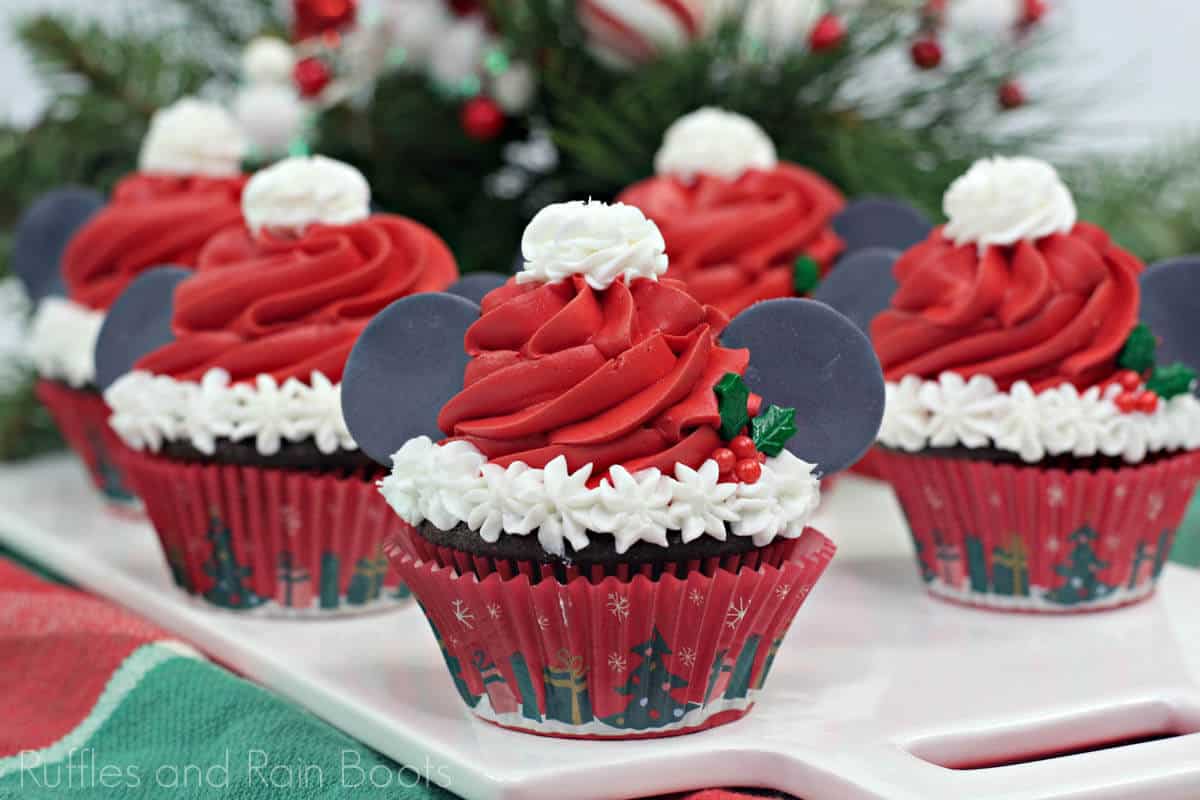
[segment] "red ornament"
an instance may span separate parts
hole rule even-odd
[[[810,33],[809,42],[811,49],[816,52],[822,52],[834,49],[842,44],[846,35],[846,28],[841,18],[834,14],[828,13],[820,18]]]
[[[497,103],[490,98],[480,96],[470,100],[463,106],[460,117],[461,124],[465,132],[471,137],[477,140],[484,141],[493,139],[500,135],[504,128],[506,120],[503,112]]]
[[[356,17],[358,0],[293,0],[293,36],[296,41],[302,40],[346,27],[354,23]]]
[[[1117,373],[1116,379],[1117,383],[1124,389],[1131,392],[1139,388],[1141,384],[1141,376],[1136,372],[1132,370],[1123,370]]]
[[[1137,393],[1136,409],[1141,412],[1148,414],[1154,413],[1157,409],[1159,400],[1159,396],[1155,393],[1151,391],[1145,391]]]
[[[752,458],[756,456],[757,451],[753,441],[749,436],[743,435],[739,435],[730,441],[729,446],[733,453],[739,460]]]
[[[332,79],[332,74],[328,66],[321,59],[314,57],[307,57],[297,62],[293,71],[293,79],[302,97],[311,98],[320,95],[329,84]]]
[[[1018,108],[1024,105],[1026,100],[1024,91],[1020,84],[1014,80],[1010,80],[1001,85],[998,90],[997,96],[999,103],[1003,109],[1010,110]]]
[[[756,483],[760,479],[762,472],[762,465],[755,459],[749,458],[738,462],[735,471],[736,476],[739,482],[750,484]]]
[[[1047,0],[1024,0],[1020,24],[1026,26],[1030,26],[1039,22],[1049,10]]]
[[[718,466],[719,474],[724,475],[732,472],[736,464],[737,459],[733,451],[727,448],[718,448],[712,453],[712,457]]]
[[[936,39],[930,38],[921,38],[912,44],[910,52],[912,60],[917,67],[924,70],[934,69],[940,65],[943,57],[942,48]]]

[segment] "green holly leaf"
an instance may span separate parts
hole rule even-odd
[[[804,295],[809,293],[820,283],[820,271],[817,263],[811,256],[803,255],[796,259],[793,269],[793,287],[797,295]]]
[[[1177,363],[1164,367],[1155,367],[1151,376],[1146,383],[1147,389],[1158,395],[1163,399],[1169,399],[1176,396],[1188,393],[1191,389],[1197,377],[1196,371],[1181,363]]]
[[[795,420],[796,412],[794,408],[785,408],[770,404],[764,412],[751,421],[751,435],[757,449],[771,457],[777,456],[783,449],[788,439],[797,433]]]
[[[750,393],[739,374],[727,372],[713,388],[719,399],[718,407],[721,419],[720,436],[727,441],[738,436],[749,421],[748,404]]]
[[[1118,357],[1118,364],[1121,368],[1132,370],[1140,375],[1153,368],[1155,364],[1157,341],[1149,326],[1143,323],[1138,323],[1132,330]]]

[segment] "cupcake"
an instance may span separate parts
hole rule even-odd
[[[943,204],[949,222],[895,260],[877,257],[839,266],[839,280],[862,285],[864,301],[886,303],[869,328],[887,380],[887,405],[877,462],[896,492],[911,527],[923,580],[935,596],[987,608],[1045,612],[1089,611],[1131,604],[1152,594],[1200,471],[1200,406],[1192,394],[1195,372],[1157,357],[1157,337],[1138,317],[1158,301],[1139,287],[1144,265],[1095,226],[1078,220],[1071,193],[1050,165],[1027,157],[980,160],[949,188]],[[1177,265],[1166,264],[1143,273],[1178,273]]]
[[[113,412],[110,424],[125,446],[121,463],[157,532],[176,584],[217,607],[293,615],[354,613],[395,604],[406,595],[382,553],[382,538],[402,526],[373,489],[378,470],[363,456],[343,423],[340,406],[342,372],[352,345],[370,318],[398,297],[448,287],[458,277],[454,260],[444,243],[425,227],[400,217],[369,213],[369,189],[362,175],[346,164],[317,157],[288,159],[254,175],[243,194],[244,222],[213,237],[197,256],[195,272],[166,268],[145,273],[120,297],[102,328],[97,347],[97,377]]]
[[[807,524],[819,500],[819,478],[852,462],[873,439],[882,414],[883,380],[867,338],[838,313],[813,301],[790,299],[761,303],[733,320],[692,297],[668,272],[663,237],[635,207],[576,202],[546,207],[524,232],[524,270],[476,304],[436,293],[401,300],[371,322],[351,353],[345,376],[345,419],[366,452],[391,468],[379,489],[406,527],[392,539],[389,554],[429,619],[459,694],[476,716],[507,728],[562,737],[629,738],[682,734],[733,721],[750,710],[794,616],[833,555],[834,544]]]
[[[127,505],[134,500],[112,452],[115,443],[105,423],[109,412],[96,388],[93,353],[96,337],[108,309],[126,286],[146,269],[166,263],[193,268],[201,248],[214,233],[240,220],[239,199],[245,181],[239,170],[244,147],[235,121],[219,106],[187,98],[156,113],[141,148],[138,171],[118,182],[108,203],[101,209],[89,204],[89,217],[71,233],[60,263],[45,261],[38,268],[52,273],[61,269],[62,291],[49,291],[38,303],[30,334],[30,355],[40,378],[37,391],[69,443],[85,462],[97,488],[111,501]],[[55,207],[63,209],[60,195]]]
[[[846,247],[831,225],[845,204],[841,193],[821,176],[799,166],[779,161],[774,144],[762,129],[749,118],[720,109],[704,108],[679,119],[669,128],[655,160],[656,176],[628,187],[618,199],[639,208],[659,226],[666,241],[671,264],[669,277],[682,281],[699,301],[732,315],[761,300],[802,295],[811,290]]]

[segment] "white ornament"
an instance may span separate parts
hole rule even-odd
[[[250,85],[291,85],[296,58],[291,46],[286,42],[278,38],[269,36],[261,36],[252,40],[243,52],[241,65],[243,80]]]
[[[178,175],[200,175],[216,177],[227,177],[239,174],[246,147],[246,142],[236,121],[231,114],[218,104],[191,98],[185,98],[154,113],[147,133],[143,140],[139,156],[139,168],[142,172]]]
[[[30,326],[27,349],[28,358],[41,377],[63,381],[75,388],[81,388],[93,381],[95,372],[94,357],[95,344],[105,317],[103,312],[93,310],[64,297],[48,296],[38,304]]]
[[[668,270],[665,242],[658,227],[637,208],[619,203],[611,205],[594,201],[572,201],[548,206],[538,213],[526,228],[522,241],[522,252],[525,262],[523,270],[515,276],[518,283],[544,282],[555,283],[580,274],[595,290],[604,290],[622,276],[628,283],[637,278],[656,280]]]
[[[580,22],[588,37],[588,49],[601,61],[615,68],[628,68],[656,57],[662,53],[680,49],[703,33],[704,12],[702,0],[579,0],[578,7]]]
[[[775,146],[764,130],[748,117],[718,108],[707,107],[686,115],[675,121],[665,133],[663,142],[655,157],[656,174],[674,176],[689,181],[703,173],[734,180],[750,170],[771,170],[778,162]]]
[[[996,157],[977,161],[964,175],[954,181],[944,196],[943,209],[948,219],[942,233],[957,245],[975,243],[981,252],[991,245],[1011,245],[1023,240],[1035,240],[1052,234],[1069,232],[1075,226],[1077,214],[1072,195],[1051,165],[1041,160],[1025,157]]]
[[[946,5],[945,24],[952,32],[966,36],[974,34],[994,37],[1015,32],[1023,17],[1023,0],[949,0]]]
[[[455,23],[455,19],[444,0],[393,0],[387,7],[388,22],[393,46],[400,48],[404,51],[404,65],[416,68],[422,68],[428,65],[431,58]]]
[[[261,157],[270,158],[285,154],[301,132],[307,110],[295,87],[287,85],[253,84],[240,89],[234,100],[234,112],[245,135]]]
[[[529,108],[536,90],[536,77],[532,69],[524,62],[511,62],[507,69],[492,79],[490,95],[503,110],[510,114],[520,114]]]
[[[429,59],[430,72],[435,81],[447,86],[456,87],[479,73],[484,53],[491,40],[481,15],[473,15],[456,21],[435,45]]]
[[[256,173],[247,184],[243,194],[242,205],[243,215],[248,226],[254,232],[267,228],[300,232],[311,224],[346,225],[368,218],[370,211],[370,188],[363,174],[350,165],[321,156],[287,158]]]

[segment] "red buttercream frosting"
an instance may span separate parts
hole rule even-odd
[[[794,295],[794,261],[801,255],[811,256],[825,272],[845,247],[831,227],[832,218],[844,207],[844,198],[832,184],[809,170],[790,164],[780,164],[770,170],[750,170],[735,180],[705,174],[689,182],[670,176],[657,176],[631,186],[617,199],[639,208],[659,226],[666,242],[670,265],[668,276],[684,281],[697,299],[733,316],[758,301]]]
[[[150,268],[166,265],[194,267],[202,247],[216,232],[241,222],[240,198],[247,177],[214,178],[210,177],[135,174],[125,178],[115,187],[110,203],[87,222],[72,239],[64,255],[62,267],[70,299],[93,309],[106,310],[137,275]]]
[[[594,481],[616,463],[632,472],[653,467],[672,474],[678,462],[697,468],[720,446],[720,418],[714,386],[727,372],[745,373],[750,352],[720,347],[717,338],[729,320],[720,311],[695,300],[678,281],[618,280],[602,292],[590,288],[582,277],[551,284],[506,284],[483,298],[481,318],[466,332],[465,347],[472,360],[465,371],[464,389],[443,407],[437,424],[447,436],[471,442],[493,462],[506,466],[517,460],[537,469],[563,454],[571,471],[592,463]],[[759,399],[754,397],[750,409],[756,413]]]
[[[177,341],[141,358],[134,368],[196,382],[211,368],[227,369],[234,383],[253,380],[262,373],[280,382],[292,377],[307,382],[316,370],[334,382],[339,382],[351,348],[368,321],[395,299],[412,294],[444,289],[459,277],[450,250],[432,231],[410,220],[390,215],[376,215],[357,223],[342,226],[312,225],[298,238],[264,232],[256,236],[243,227],[228,229],[212,239],[199,256],[196,274],[179,284],[175,292],[173,326]]]
[[[975,244],[956,246],[936,228],[927,240],[906,252],[893,267],[899,286],[890,308],[874,318],[870,332],[888,381],[896,381],[909,374],[935,380],[942,371],[953,371],[965,377],[987,374],[1004,390],[1020,379],[1029,382],[1036,392],[1068,381],[1081,388],[1105,381],[1116,370],[1115,360],[1137,320],[1139,293],[1137,278],[1143,266],[1139,259],[1112,243],[1105,231],[1081,221],[1069,232],[1005,247],[990,246],[981,254]]]

